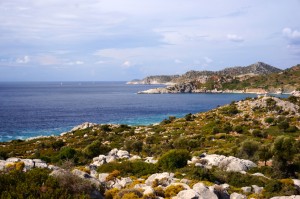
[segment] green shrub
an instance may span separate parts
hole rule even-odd
[[[83,150],[84,155],[88,157],[88,158],[92,158],[97,156],[101,154],[107,154],[105,153],[109,152],[110,148],[106,147],[108,146],[102,145],[102,144],[100,140],[97,140],[93,142],[85,147]]]
[[[273,123],[274,122],[274,118],[272,117],[267,117],[267,119],[266,117],[264,121],[269,124]]]
[[[184,187],[181,185],[170,185],[172,186],[168,186],[165,191],[164,194],[165,192],[165,197],[166,197],[170,198],[176,196],[180,191],[184,190]]]
[[[152,164],[143,162],[144,161],[140,161],[136,160],[138,161],[124,161],[120,163],[116,162],[114,162],[102,165],[103,166],[98,167],[97,171],[100,173],[109,173],[115,170],[119,170],[121,172],[121,176],[134,176],[139,177],[155,173],[159,172],[158,171],[157,165]]]
[[[173,170],[177,168],[181,168],[187,165],[187,161],[191,158],[189,152],[186,150],[171,150],[166,153],[162,155],[158,162],[158,164],[162,169],[167,170]]]

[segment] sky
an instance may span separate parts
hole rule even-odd
[[[261,61],[282,69],[290,67],[300,63],[300,0],[225,0],[87,0],[0,0],[0,81],[124,81],[142,78],[149,75],[157,75],[182,74],[190,70],[219,70],[226,67],[239,66],[245,66]]]

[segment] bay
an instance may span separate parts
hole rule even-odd
[[[250,94],[165,94],[161,95],[157,94],[150,95],[136,94],[139,91],[158,87],[158,85],[128,85],[124,82],[2,82],[0,85],[0,141],[7,141],[15,139],[23,139],[43,135],[57,135],[63,132],[68,131],[73,127],[84,122],[105,123],[119,123],[131,125],[146,125],[159,122],[170,116],[181,117],[189,113],[203,112],[231,102],[243,99],[247,97],[255,97],[258,95]]]

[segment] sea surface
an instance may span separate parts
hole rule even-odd
[[[159,85],[126,85],[125,82],[28,82],[6,83],[1,82],[0,85],[0,141],[7,141],[15,139],[23,139],[43,135],[57,135],[63,132],[68,131],[73,127],[84,122],[105,123],[121,123],[131,125],[145,125],[159,122],[170,116],[181,117],[189,113],[203,112],[231,102],[243,99],[247,97],[256,97],[256,95],[246,94],[156,94],[149,95],[143,94],[135,94],[139,91],[157,87]]]

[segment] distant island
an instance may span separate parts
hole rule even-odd
[[[241,66],[231,67],[218,71],[189,71],[182,75],[164,75],[150,76],[140,80],[134,80],[126,83],[129,84],[163,84],[168,86],[164,88],[156,88],[138,92],[140,94],[154,94],[177,93],[248,93],[265,94],[269,93],[280,94],[285,93],[299,95],[300,85],[300,64],[284,70],[277,68],[262,62],[258,62],[247,66]]]

